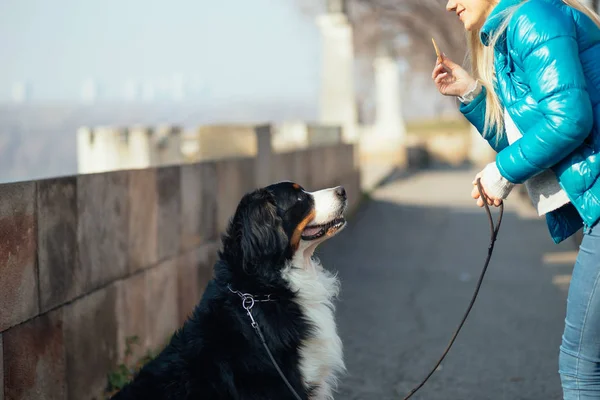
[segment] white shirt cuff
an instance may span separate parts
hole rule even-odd
[[[464,105],[468,104],[472,101],[478,96],[482,89],[482,86],[479,80],[475,80],[475,82],[463,95],[459,96],[457,96],[460,102],[461,101]]]
[[[488,196],[503,199],[507,197],[515,185],[502,176],[495,162],[489,164],[483,169],[481,177],[481,183]]]

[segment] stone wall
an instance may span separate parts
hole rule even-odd
[[[153,166],[180,163],[182,159],[181,154],[182,129],[177,126],[166,125],[155,127],[135,126],[119,127],[105,126],[80,128],[77,133],[77,145],[78,173],[82,174],[102,172],[117,170],[146,168]]]
[[[107,373],[123,361],[127,338],[136,336],[140,339],[131,359],[142,357],[149,350],[159,348],[185,319],[199,300],[207,281],[211,278],[219,237],[242,195],[263,183],[287,179],[296,181],[311,190],[342,184],[346,187],[353,207],[360,199],[359,173],[354,163],[354,146],[345,144],[336,144],[281,153],[271,152],[269,129],[257,129],[258,157],[241,157],[145,169],[116,171],[0,185],[0,400],[73,399],[101,399],[107,383]]]

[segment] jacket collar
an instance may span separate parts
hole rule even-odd
[[[490,14],[487,18],[480,32],[480,38],[482,42],[485,46],[489,45],[490,38],[494,35],[502,23],[507,14],[510,10],[511,7],[515,6],[524,1],[525,0],[501,0],[494,8]]]

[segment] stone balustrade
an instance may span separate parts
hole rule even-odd
[[[73,399],[101,399],[107,384],[107,374],[124,360],[127,338],[139,337],[139,345],[133,347],[132,360],[161,347],[170,334],[183,322],[198,301],[211,274],[219,243],[218,239],[243,194],[257,187],[279,180],[293,180],[312,190],[341,184],[346,187],[352,208],[360,199],[360,175],[355,163],[354,146],[337,141],[283,152],[273,150],[272,126],[265,125],[250,128],[255,136],[256,154],[153,167],[111,171],[0,185],[0,400]]]

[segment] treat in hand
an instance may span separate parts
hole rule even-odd
[[[432,42],[438,59],[441,60],[441,54],[438,47],[437,46],[434,39],[432,37]]]

